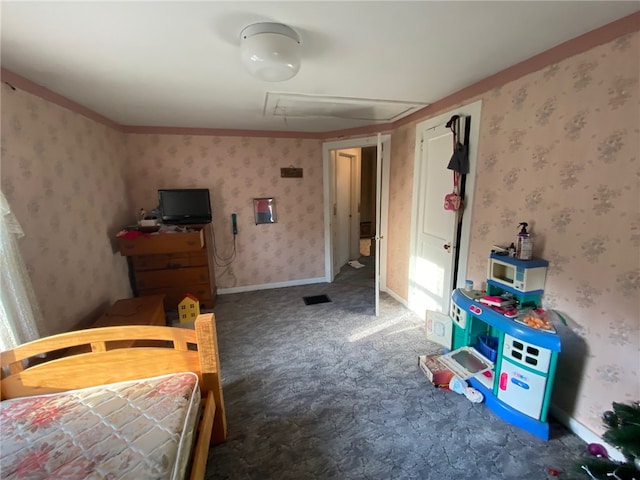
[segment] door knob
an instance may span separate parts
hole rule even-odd
[[[451,251],[451,244],[449,243],[447,243],[443,245],[443,247],[446,251],[450,253]]]

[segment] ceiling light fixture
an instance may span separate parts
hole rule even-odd
[[[285,25],[276,23],[258,23],[247,26],[242,30],[240,39],[242,62],[247,70],[255,77],[264,81],[275,82],[287,80],[295,76],[300,69],[301,61],[300,51],[301,47],[299,35],[291,28]]]

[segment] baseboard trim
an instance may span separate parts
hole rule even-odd
[[[404,306],[408,308],[408,304],[407,300],[403,298],[393,291],[394,290],[388,289],[383,289],[385,290],[381,290],[388,294],[393,298]]]
[[[316,277],[314,278],[310,278],[283,282],[279,282],[256,285],[251,285],[240,287],[220,288],[216,291],[220,295],[253,291],[279,288],[297,286],[321,283],[327,283],[326,278],[324,277]]]
[[[571,431],[588,444],[593,443],[597,443],[603,445],[606,449],[609,455],[610,459],[620,462],[625,462],[626,460],[623,454],[617,449],[606,442],[601,437],[559,408],[551,404],[550,407],[550,413],[553,416]]]

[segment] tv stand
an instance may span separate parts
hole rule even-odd
[[[201,308],[214,308],[217,291],[216,287],[214,265],[208,248],[212,245],[210,225],[188,225],[188,231],[175,233],[162,233],[144,234],[131,238],[124,236],[118,238],[120,253],[128,259],[133,293],[135,297],[164,294],[164,310],[174,310],[187,292],[198,298]]]

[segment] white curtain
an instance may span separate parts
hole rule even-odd
[[[19,250],[17,239],[25,234],[11,210],[4,194],[0,190],[0,350],[5,351],[25,342],[37,339],[41,336],[40,326],[42,322],[41,314],[23,258]]]

